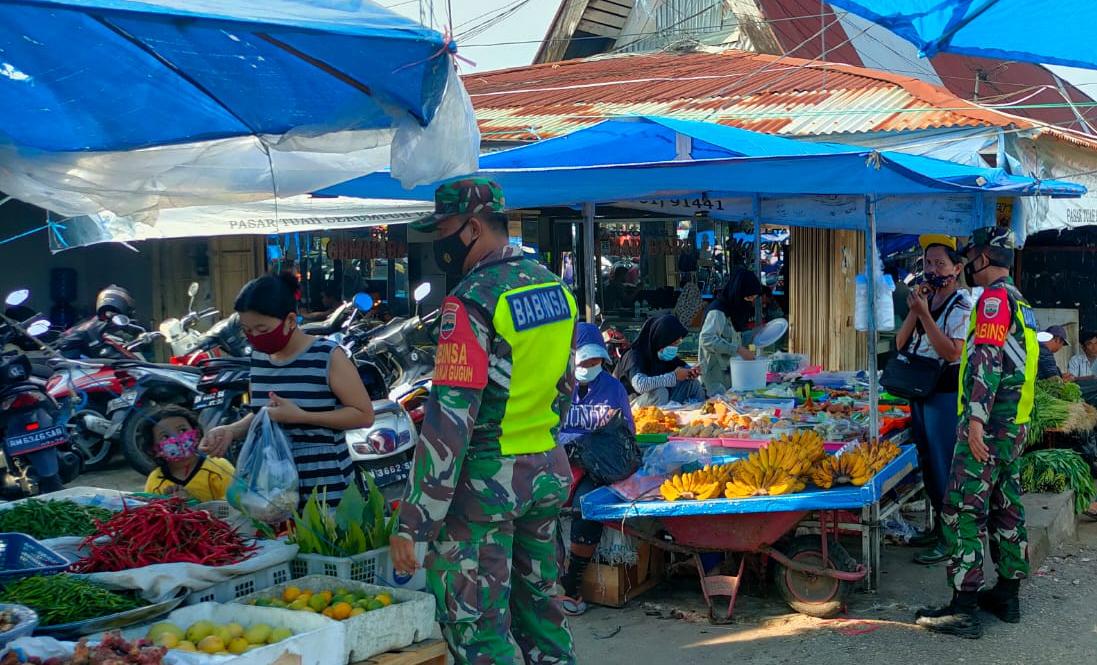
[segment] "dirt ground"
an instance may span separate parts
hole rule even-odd
[[[866,663],[873,665],[943,663],[973,665],[1035,665],[1097,662],[1097,612],[1093,611],[1097,590],[1097,523],[1080,523],[1077,540],[1059,549],[1022,587],[1023,622],[1019,625],[1002,624],[990,615],[982,615],[987,631],[982,640],[965,640],[927,633],[913,624],[914,609],[947,598],[943,565],[926,568],[909,563],[915,549],[889,545],[884,549],[882,586],[878,594],[852,593],[847,613],[839,619],[819,620],[791,612],[770,588],[753,588],[738,599],[734,624],[718,626],[710,624],[696,577],[675,576],[620,610],[598,607],[571,621],[579,663],[614,664],[685,663],[692,665],[747,663],[752,665]],[[83,485],[124,490],[140,490],[144,479],[118,461],[110,470],[85,474],[78,482]]]
[[[1022,665],[1097,662],[1097,617],[1092,600],[1097,596],[1097,523],[1079,524],[1078,540],[1059,549],[1022,587],[1023,623],[1016,625],[1001,624],[991,615],[983,615],[986,632],[982,640],[969,640],[931,634],[913,625],[913,612],[920,606],[947,598],[943,564],[927,568],[909,563],[915,549],[895,546],[885,547],[881,588],[879,594],[852,593],[847,614],[836,620],[819,620],[791,612],[772,591],[766,597],[740,596],[734,625],[711,626],[696,578],[674,577],[620,610],[597,607],[571,622],[580,663],[620,664],[687,662],[693,665],[746,662],[755,665],[813,663],[871,663],[875,665],[923,663],[964,663],[968,665]]]

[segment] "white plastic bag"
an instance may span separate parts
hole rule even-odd
[[[256,520],[269,524],[276,524],[291,518],[299,503],[299,477],[288,439],[280,427],[269,418],[268,412],[266,408],[260,410],[251,423],[245,443],[237,460],[235,476],[225,495],[227,500],[235,509]]]
[[[878,253],[873,259],[876,263],[875,306],[875,314],[877,326],[877,330],[883,332],[895,330],[895,318],[893,294],[895,290],[895,284],[891,277],[883,273],[883,266]],[[863,332],[868,330],[868,282],[866,274],[858,274],[856,279],[854,323],[855,330]]]

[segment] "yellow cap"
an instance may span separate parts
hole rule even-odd
[[[919,237],[920,246],[925,249],[932,245],[942,245],[956,252],[958,243],[956,238],[952,236],[941,234],[924,234]]]

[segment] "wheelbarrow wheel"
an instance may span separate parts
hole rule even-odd
[[[851,583],[831,577],[806,573],[789,568],[775,560],[776,568],[775,582],[783,598],[793,610],[806,615],[821,618],[831,618],[840,613],[851,588]],[[820,536],[807,534],[795,537],[783,551],[788,558],[799,563],[849,572],[856,570],[856,562],[842,546],[832,539],[828,539],[827,549],[828,561],[823,559]]]

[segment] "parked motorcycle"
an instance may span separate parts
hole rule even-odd
[[[370,474],[389,500],[402,497],[404,484],[409,476],[424,405],[429,394],[434,365],[434,354],[427,330],[437,316],[436,312],[421,318],[418,314],[419,304],[430,294],[430,284],[421,284],[413,294],[417,312],[409,319],[395,318],[380,326],[350,327],[342,341],[343,347],[355,363],[374,402],[375,423],[370,427],[346,432],[346,440],[353,461],[358,468]],[[355,306],[363,313],[372,309],[372,298],[360,293],[355,299]]]
[[[197,324],[203,320],[217,316],[220,312],[214,308],[206,308],[198,312],[194,311],[194,299],[199,290],[198,282],[191,282],[187,292],[189,299],[186,315],[181,318],[167,318],[159,325],[158,329],[172,350],[172,364],[197,364],[185,361],[189,353],[199,345],[202,335],[197,329]]]
[[[10,500],[63,489],[63,483],[73,481],[82,471],[83,459],[70,448],[65,424],[70,414],[49,396],[44,382],[33,375],[31,362],[25,350],[26,344],[49,329],[48,321],[40,319],[24,325],[4,315],[0,320],[0,349],[13,345],[15,350],[0,350],[0,429],[4,434],[3,453],[0,459],[0,497]],[[4,302],[10,307],[19,306],[29,298],[29,291],[22,290],[11,293]]]
[[[111,439],[113,414],[134,404],[135,396],[131,391],[139,377],[129,369],[144,362],[142,352],[162,338],[160,332],[149,332],[131,322],[127,317],[119,315],[107,321],[89,321],[64,334],[59,342],[58,352],[44,360],[54,372],[45,386],[51,398],[71,409],[74,415],[68,422],[69,436],[75,446],[82,451],[88,469],[99,469],[108,463],[116,447]]]

